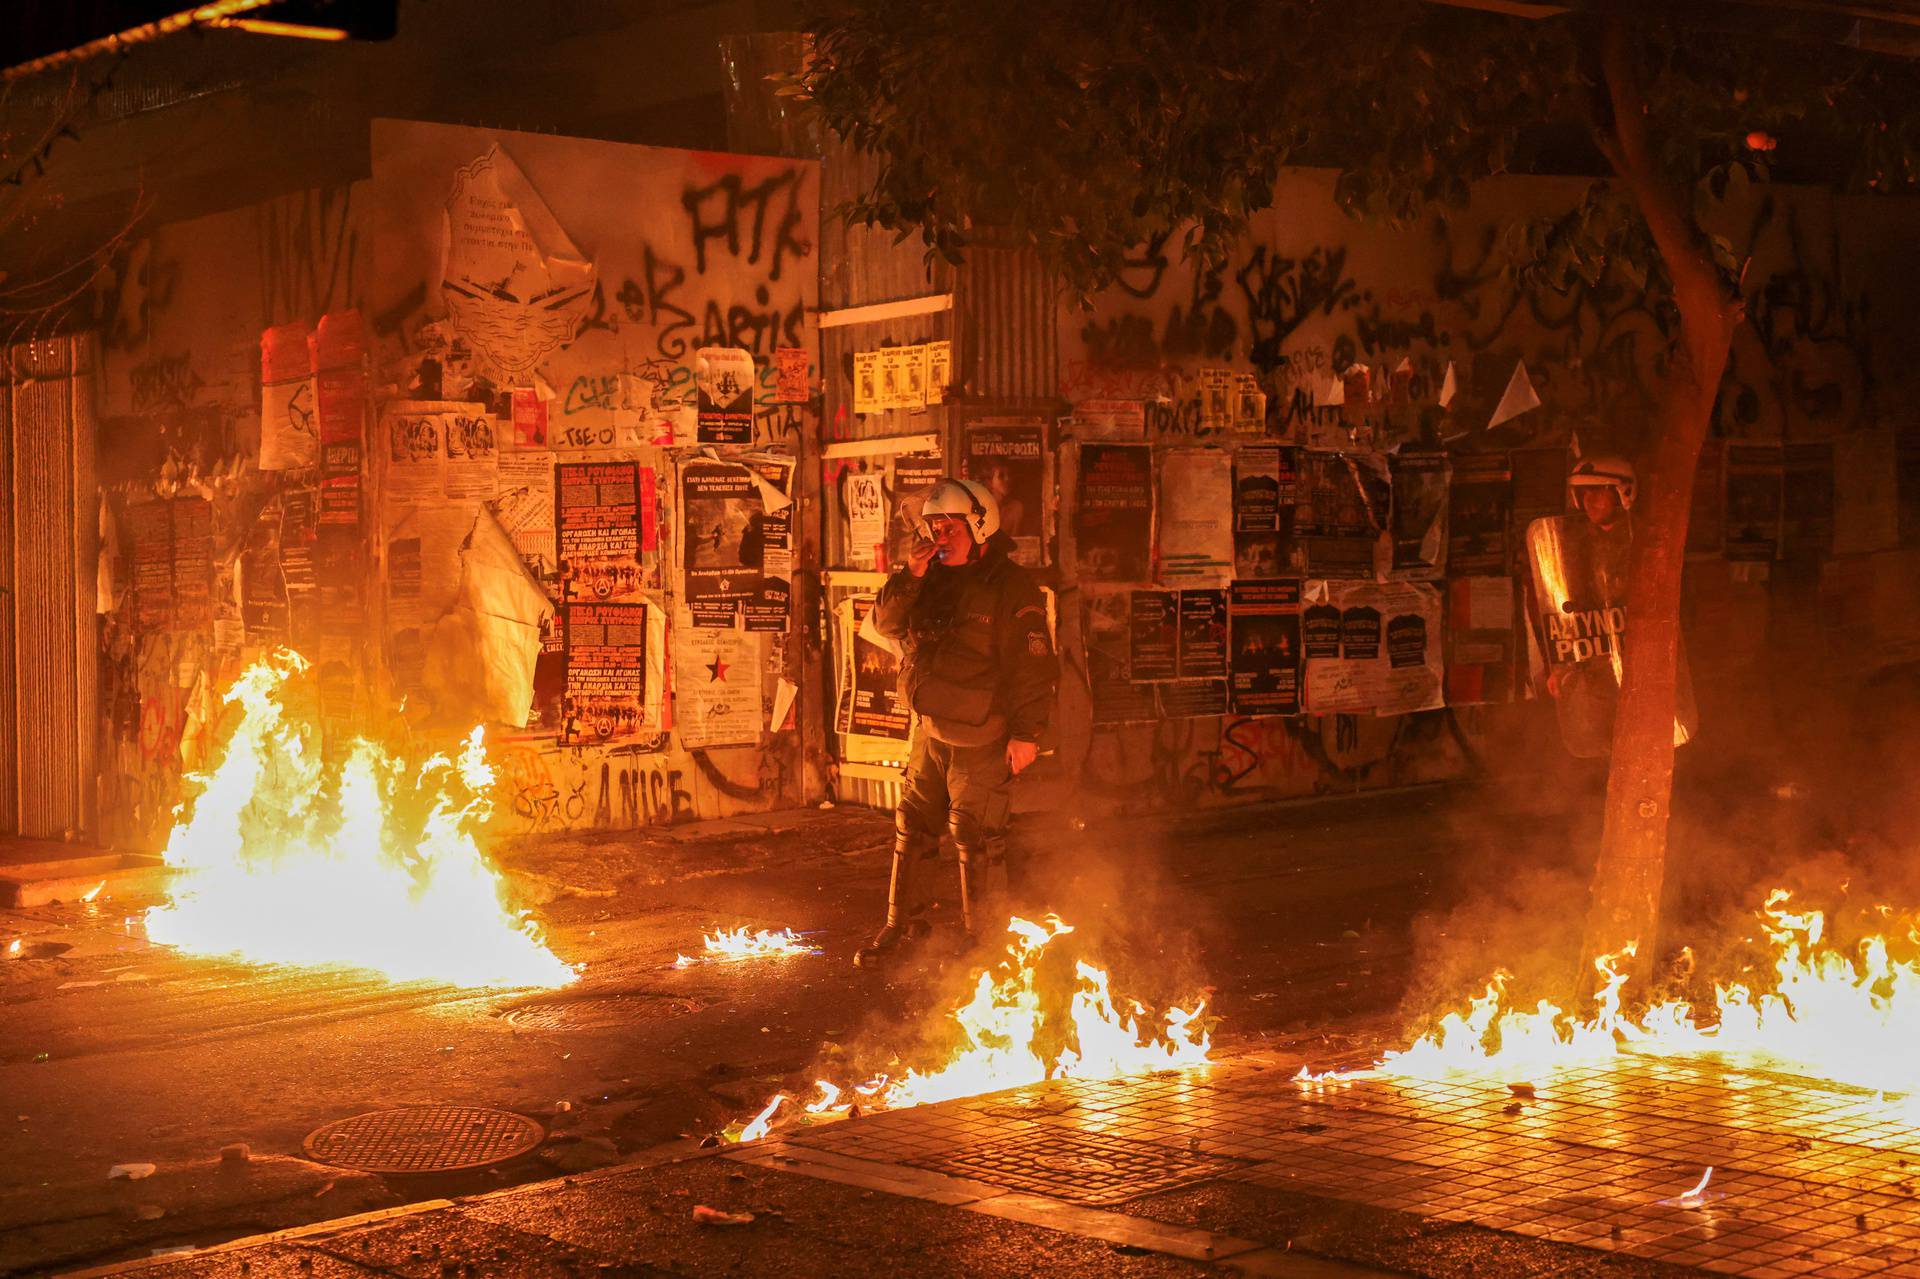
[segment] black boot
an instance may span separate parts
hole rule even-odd
[[[897,831],[890,883],[887,921],[872,943],[856,952],[855,966],[865,968],[879,966],[905,942],[920,939],[930,930],[922,915],[927,866],[937,855],[937,842],[924,839],[901,825]]]
[[[961,844],[957,849],[960,877],[963,926],[970,940],[978,938],[982,929],[993,930],[1003,926],[1008,897],[1004,847],[996,840],[990,838],[972,846]]]

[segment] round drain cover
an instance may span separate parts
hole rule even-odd
[[[427,1173],[470,1169],[502,1162],[534,1150],[546,1137],[539,1123],[520,1115],[491,1108],[462,1106],[420,1106],[372,1112],[336,1121],[316,1129],[302,1141],[308,1157],[323,1163],[381,1174]]]
[[[509,1024],[522,1029],[560,1031],[620,1027],[636,1022],[676,1017],[696,1011],[698,1005],[692,1000],[640,991],[615,994],[564,999],[541,1000],[519,1005],[506,1011],[504,1017]]]

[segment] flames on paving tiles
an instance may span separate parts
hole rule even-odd
[[[1658,1054],[1714,1053],[1778,1070],[1904,1095],[1920,1090],[1920,1061],[1911,1050],[1920,1037],[1920,913],[1872,906],[1861,938],[1849,947],[1835,944],[1830,916],[1821,910],[1794,909],[1791,893],[1776,888],[1758,911],[1760,961],[1735,976],[1713,982],[1711,1000],[1659,999],[1634,1012],[1625,999],[1624,952],[1597,960],[1597,992],[1592,1013],[1579,1014],[1545,999],[1529,1008],[1515,1005],[1507,996],[1508,975],[1497,972],[1483,993],[1403,1051],[1389,1052],[1370,1070],[1317,1075],[1304,1069],[1298,1079],[1309,1084],[1376,1074],[1434,1079],[1461,1073],[1495,1075],[1509,1083],[1628,1052]]]
[[[163,856],[176,871],[169,901],[145,917],[148,938],[186,952],[262,963],[375,970],[393,981],[429,980],[465,987],[558,987],[573,981],[577,973],[548,949],[535,923],[507,903],[503,882],[475,838],[490,814],[494,777],[477,727],[455,757],[437,754],[416,765],[364,739],[354,743],[338,767],[320,760],[313,725],[287,712],[282,691],[308,664],[287,650],[248,669],[224,696],[239,718],[211,770],[188,778],[196,792],[181,806]]]
[[[678,955],[674,967],[686,967],[701,962],[735,962],[743,960],[816,955],[821,952],[806,942],[803,936],[790,929],[774,930],[742,927],[703,935],[703,953],[699,956]]]
[[[782,1121],[845,1118],[855,1113],[898,1109],[987,1093],[1057,1079],[1105,1079],[1206,1064],[1212,1046],[1199,1002],[1152,1015],[1136,1001],[1123,1001],[1127,1012],[1116,1005],[1106,970],[1076,960],[1071,991],[1055,993],[1039,974],[1049,947],[1074,930],[1055,916],[1037,923],[1016,917],[1009,921],[1009,942],[1003,959],[977,975],[968,997],[944,1016],[951,1049],[943,1059],[920,1065],[901,1063],[895,1071],[856,1082],[816,1081],[814,1095],[806,1100],[779,1094],[732,1136],[741,1141],[757,1140]]]

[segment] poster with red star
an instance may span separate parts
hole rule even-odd
[[[682,607],[672,628],[674,728],[684,749],[758,743],[763,729],[762,642],[754,633],[695,626],[690,612]]]

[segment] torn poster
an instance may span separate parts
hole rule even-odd
[[[1261,389],[1257,376],[1251,373],[1236,373],[1233,377],[1230,407],[1230,429],[1235,433],[1245,435],[1261,435],[1265,429],[1267,396]]]
[[[704,444],[751,444],[756,379],[752,354],[743,349],[723,347],[700,347],[696,353],[695,380],[697,394],[696,417],[697,441]]]
[[[1470,576],[1451,579],[1447,584],[1449,656],[1446,673],[1446,701],[1451,705],[1506,702],[1512,699],[1517,656],[1515,640],[1513,582],[1506,576]]]
[[[184,497],[132,503],[128,511],[133,547],[133,592],[135,624],[143,631],[199,630],[211,627],[213,615],[212,506],[206,498]]]
[[[1177,592],[1136,590],[1130,593],[1128,657],[1128,675],[1131,680],[1142,683],[1174,680],[1178,673],[1178,649]]]
[[[315,417],[315,387],[312,375],[308,327],[302,322],[266,329],[262,335],[262,408],[259,465],[263,472],[311,467],[319,462],[319,445]]]
[[[535,366],[546,356],[573,341],[591,305],[596,283],[596,268],[577,249],[509,155],[496,144],[481,157],[457,171],[443,222],[443,252],[439,291],[453,328],[513,385],[529,384]]]
[[[557,572],[555,517],[554,453],[547,451],[521,451],[500,454],[497,470],[497,491],[491,509],[533,575],[541,579]]]
[[[784,634],[788,629],[793,557],[792,523],[794,512],[791,494],[794,462],[790,457],[762,456],[747,459],[761,503],[749,519],[742,553],[756,557],[761,572],[757,597],[746,600],[742,612],[744,629],[749,632]]]
[[[163,631],[171,627],[173,614],[172,590],[173,574],[172,528],[170,503],[162,498],[130,504],[127,521],[132,545],[132,578],[133,616],[136,627],[143,632]]]
[[[476,509],[467,503],[436,503],[414,507],[391,507],[386,535],[387,622],[392,629],[426,626],[437,621],[455,602],[461,581],[462,549],[474,524]]]
[[[444,494],[448,499],[461,501],[490,500],[495,496],[497,485],[497,420],[487,415],[470,409],[450,417],[445,424],[446,467],[444,473]]]
[[[1090,581],[1148,581],[1151,573],[1153,496],[1152,451],[1148,444],[1090,443],[1079,444],[1077,483],[1073,520],[1074,542],[1080,578]]]
[[[1442,616],[1439,590],[1425,583],[1378,584],[1369,582],[1308,581],[1305,590],[1311,605],[1338,616],[1338,657],[1318,657],[1309,652],[1305,666],[1305,706],[1311,713],[1349,713],[1402,714],[1442,706]]]
[[[594,744],[638,736],[644,729],[647,661],[648,603],[571,603],[562,607],[565,670],[560,740],[567,744]]]
[[[258,646],[289,643],[288,599],[285,580],[281,568],[280,538],[281,532],[281,499],[275,496],[264,504],[244,543],[239,571],[243,633],[247,643]]]
[[[1133,682],[1130,677],[1131,615],[1132,592],[1125,590],[1095,590],[1085,592],[1086,607],[1084,636],[1093,724],[1103,725],[1154,721],[1158,713],[1151,684]]]
[[[1783,519],[1783,472],[1781,447],[1774,445],[1731,445],[1727,448],[1725,558],[1731,561],[1772,561],[1779,557]]]
[[[1301,583],[1295,578],[1260,581],[1234,581],[1230,588],[1230,687],[1232,712],[1241,715],[1286,715],[1300,712],[1299,676]]]
[[[1198,381],[1200,398],[1199,427],[1204,434],[1227,430],[1232,417],[1232,398],[1234,375],[1231,369],[1204,367],[1199,372]]]
[[[1208,680],[1225,679],[1228,669],[1228,620],[1226,591],[1218,589],[1183,589],[1178,594],[1177,606],[1178,650],[1176,679],[1185,680]]]
[[[849,563],[863,569],[886,570],[886,543],[887,511],[882,474],[870,472],[848,472],[843,478],[843,501],[848,523],[846,550]]]
[[[1445,454],[1403,451],[1390,456],[1391,485],[1392,577],[1401,580],[1429,580],[1443,575],[1448,547],[1447,517],[1451,469]]]
[[[1464,573],[1498,573],[1506,571],[1509,561],[1508,534],[1511,504],[1511,470],[1507,454],[1452,454],[1452,476],[1448,504],[1449,548],[1447,562],[1452,571]]]
[[[950,340],[938,340],[926,344],[926,405],[936,406],[946,402],[952,381],[951,344]]]
[[[967,423],[964,448],[965,477],[983,483],[998,501],[1001,529],[1015,541],[1011,559],[1032,568],[1044,564],[1044,513],[1052,489],[1045,423],[1031,418],[979,418]]]
[[[804,347],[777,347],[774,352],[775,376],[775,402],[782,404],[803,404],[811,399],[811,350]]]
[[[840,650],[848,655],[843,665],[840,695],[840,732],[904,742],[909,739],[910,713],[898,693],[899,660],[893,653],[863,638],[860,633],[875,603],[871,596],[854,596],[847,601],[848,616]]]
[[[370,390],[366,364],[366,342],[358,311],[325,314],[309,340],[310,359],[315,370],[315,414],[321,454],[321,488],[317,523],[332,526],[352,526],[360,524],[363,451],[370,408]]]
[[[945,474],[943,456],[937,452],[894,454],[890,467],[888,538],[886,570],[891,571],[905,566],[913,541],[921,535],[920,520],[927,493]]]
[[[554,468],[554,525],[560,582],[566,600],[627,601],[639,599],[644,583],[641,555],[640,499],[643,473],[635,462],[558,463]]]
[[[1217,448],[1170,449],[1163,452],[1158,505],[1156,509],[1158,580],[1172,584],[1223,582],[1232,576],[1234,556],[1232,521],[1225,517],[1233,503],[1233,455]]]
[[[1391,502],[1391,484],[1382,455],[1353,455],[1304,450],[1297,455],[1298,483],[1295,522],[1296,538],[1304,551],[1305,567],[1319,578],[1372,578],[1375,572],[1375,554]]]
[[[856,352],[853,357],[854,371],[854,414],[862,415],[878,412],[884,407],[880,398],[879,375],[879,353],[874,351]]]
[[[429,402],[399,402],[391,405],[381,421],[381,436],[386,443],[382,490],[386,501],[410,502],[437,499],[442,493],[446,464],[445,433],[456,406]]]
[[[1541,402],[1528,376],[1523,360],[1518,360],[1502,396],[1487,426],[1490,431],[1519,416],[1540,406]]]
[[[758,743],[763,726],[761,640],[736,630],[697,627],[682,609],[672,630],[674,730],[682,748],[691,749],[728,745],[750,745]]]
[[[1074,435],[1081,440],[1142,440],[1145,436],[1145,402],[1139,399],[1111,398],[1097,398],[1079,401],[1074,404],[1071,420]]]

